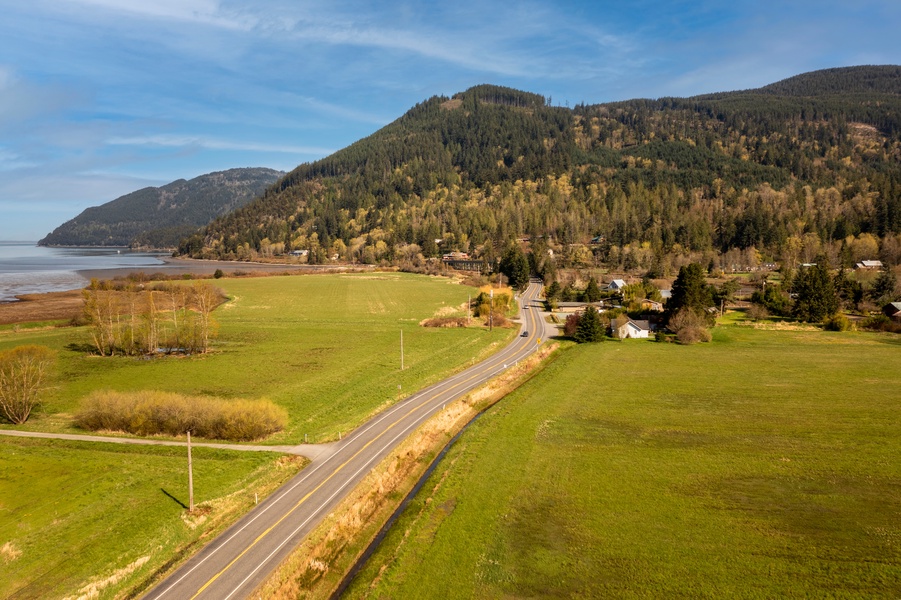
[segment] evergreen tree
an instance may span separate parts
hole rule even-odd
[[[835,291],[840,301],[847,306],[854,307],[862,301],[863,297],[863,287],[859,282],[848,277],[845,269],[841,268],[834,278],[833,283]]]
[[[820,322],[836,313],[839,307],[838,299],[826,260],[821,256],[815,265],[801,269],[795,278],[793,286],[793,291],[797,296],[791,313],[798,319],[807,322]]]
[[[713,306],[713,299],[710,287],[707,285],[704,268],[699,263],[692,263],[681,268],[672,288],[672,295],[667,303],[666,312],[668,320],[682,308],[688,308],[698,315],[704,315],[707,321],[715,320],[715,316],[711,317],[707,309]]]
[[[508,249],[501,260],[499,270],[508,277],[510,285],[516,289],[523,290],[528,286],[530,274],[529,264],[527,259],[518,244],[514,243]]]
[[[591,277],[584,292],[584,299],[586,302],[593,303],[599,301],[601,298],[601,292],[599,288],[598,284],[595,278]]]
[[[574,339],[579,343],[604,341],[604,328],[601,322],[599,314],[593,306],[587,306],[579,321],[574,337]]]
[[[557,281],[553,281],[552,283],[545,288],[545,296],[548,301],[556,301],[560,299],[561,293],[561,286]]]
[[[897,286],[897,282],[895,277],[891,270],[886,266],[881,270],[870,291],[871,298],[876,302],[882,304],[890,302],[894,300],[896,296],[895,291]]]

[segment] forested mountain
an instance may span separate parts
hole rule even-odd
[[[61,225],[39,242],[41,246],[145,246],[157,248],[175,248],[180,240],[216,218],[244,205],[260,195],[285,173],[265,168],[239,168],[203,175],[186,181],[181,179],[161,187],[150,187],[139,190],[102,205],[87,209],[73,219]]]
[[[494,86],[478,86],[450,98],[433,97],[374,134],[320,161],[299,166],[253,203],[219,219],[181,244],[181,251],[194,256],[243,259],[307,248],[313,261],[336,253],[343,259],[370,262],[456,250],[494,260],[513,239],[529,238],[537,250],[553,249],[556,261],[571,265],[606,263],[611,266],[672,271],[682,259],[802,262],[824,252],[838,263],[878,257],[895,264],[901,261],[901,66],[832,69],[802,75],[758,89],[685,98],[644,99],[569,108],[557,107],[541,96]]]

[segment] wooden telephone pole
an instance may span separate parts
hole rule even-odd
[[[188,429],[187,434],[188,467],[188,477],[189,499],[189,511],[193,511],[194,507],[193,479],[192,464],[191,439],[191,433]]]

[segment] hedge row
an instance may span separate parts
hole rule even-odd
[[[262,438],[284,429],[287,423],[287,412],[268,400],[226,400],[209,397],[186,396],[181,394],[153,391],[123,393],[110,391],[100,391],[92,394],[82,402],[82,407],[75,417],[76,425],[84,429],[120,431],[144,436],[162,434],[178,436],[190,431],[193,435],[206,438],[236,441],[248,441]]]

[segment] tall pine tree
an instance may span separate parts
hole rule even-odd
[[[837,312],[839,307],[838,299],[825,257],[820,257],[813,266],[802,268],[795,278],[793,285],[793,291],[797,296],[792,310],[793,316],[802,321],[818,323]]]

